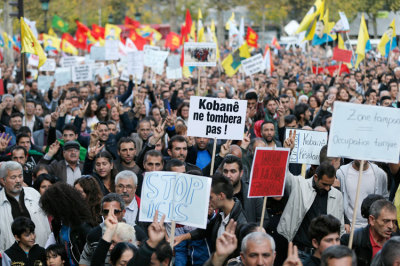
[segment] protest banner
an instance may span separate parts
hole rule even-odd
[[[61,63],[62,67],[72,67],[76,65],[77,63],[76,57],[74,56],[64,56],[63,58],[62,56]]]
[[[41,66],[39,70],[42,71],[55,71],[56,67],[56,63],[55,59],[51,58],[47,58],[47,59],[43,65]]]
[[[258,54],[251,57],[241,61],[242,66],[244,71],[247,76],[250,76],[257,73],[264,71],[266,68],[266,64],[265,66],[264,60],[261,54]]]
[[[105,43],[105,60],[118,60],[119,58],[119,41],[117,40],[106,40]]]
[[[320,151],[323,146],[327,144],[327,139],[328,135],[327,132],[312,131],[306,130],[300,130],[296,129],[295,144],[293,149],[289,158],[289,162],[291,163],[306,164],[319,165],[319,159]],[[286,134],[285,138],[288,138],[290,130],[286,130],[285,134]]]
[[[159,210],[159,216],[166,215],[165,223],[173,221],[180,224],[205,229],[207,225],[208,208],[211,184],[211,178],[172,172],[156,172],[146,172],[144,177],[141,195],[141,201],[139,213],[139,221],[148,222],[152,221],[156,210]]]
[[[166,70],[167,79],[181,79],[182,77],[182,68],[178,67],[180,68],[175,68],[167,67]]]
[[[92,81],[93,79],[92,65],[79,65],[77,66],[72,67],[72,81],[75,82],[88,81]]]
[[[192,96],[190,98],[190,103],[188,127],[187,135],[190,136],[212,138],[223,139],[242,140],[243,138],[246,114],[247,101],[243,100],[235,100],[227,99]]]
[[[400,109],[385,107],[347,103],[336,101],[334,104],[334,108],[331,127],[329,136],[328,157],[345,157],[353,159],[357,159],[395,163],[399,163],[400,140],[398,133],[400,130]]]
[[[38,89],[43,93],[44,93],[49,90],[50,86],[54,79],[54,76],[40,75],[39,75],[37,80],[38,84]]]
[[[169,55],[167,59],[168,68],[169,67],[173,69],[179,68],[181,67],[180,62],[180,55]]]
[[[353,215],[348,247],[352,247],[360,190],[360,188],[365,160],[396,163],[399,163],[400,141],[398,134],[400,127],[400,110],[393,108],[349,103],[336,101],[334,105],[327,152],[328,157],[345,157],[358,160],[361,160],[356,195],[354,205]]]
[[[146,53],[152,51],[160,51],[161,49],[160,47],[156,46],[148,45],[144,45],[143,48],[143,52]]]
[[[104,61],[105,59],[105,47],[102,47],[92,46],[90,52],[90,57],[92,60],[99,61]]]
[[[152,68],[156,68],[161,65],[163,68],[164,64],[164,63],[168,55],[168,52],[166,51],[151,51],[144,52],[144,66],[150,67]]]
[[[334,60],[338,62],[351,63],[352,55],[352,51],[350,50],[340,49],[335,47],[334,49],[333,47],[333,55],[332,60]]]
[[[215,43],[199,42],[184,42],[184,66],[216,66],[217,56],[216,45]]]

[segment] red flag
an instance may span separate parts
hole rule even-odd
[[[103,27],[101,27],[95,24],[92,24],[92,28],[91,35],[97,40],[101,38],[104,39],[105,32],[105,28]]]
[[[80,49],[85,50],[87,47],[87,35],[83,31],[79,30],[75,33],[75,46]]]
[[[339,65],[330,65],[332,66],[323,67],[319,67],[318,69],[318,73],[324,73],[325,70],[327,70],[332,77],[339,68]],[[345,73],[350,73],[350,72],[346,64],[342,64],[340,70],[340,74]],[[314,66],[312,67],[313,73],[317,73],[317,68]]]
[[[249,46],[257,48],[258,46],[258,34],[250,27],[248,27],[247,30],[246,39],[247,43]]]
[[[140,26],[140,22],[137,21],[126,16],[125,17],[125,26],[130,26],[134,28],[138,28]]]
[[[272,44],[275,48],[280,49],[281,49],[281,47],[279,43],[278,42],[276,37],[273,37],[271,45]]]
[[[143,50],[143,46],[147,44],[147,40],[138,34],[137,34],[135,30],[131,30],[129,37],[134,43],[137,49],[139,50]]]
[[[4,95],[4,84],[3,79],[0,79],[0,95]]]
[[[186,13],[185,20],[185,24],[181,29],[181,33],[183,41],[184,43],[187,39],[187,35],[189,35],[191,31],[192,24],[192,20],[191,15],[189,10],[187,8]]]
[[[68,33],[64,33],[62,36],[62,40],[64,40],[68,41],[71,45],[76,46],[76,43],[74,38]]]
[[[166,38],[165,47],[171,49],[169,50],[174,51],[179,48],[180,44],[181,44],[181,40],[179,35],[178,34],[174,32],[170,32],[167,36]]]
[[[77,20],[75,21],[77,26],[77,31],[79,31],[85,34],[86,35],[89,31],[90,33],[90,29],[85,25]]]

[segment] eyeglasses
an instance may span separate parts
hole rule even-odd
[[[133,189],[134,188],[130,185],[125,186],[121,184],[117,185],[118,190],[119,189],[122,190],[126,189],[128,191],[132,191]]]
[[[103,209],[102,211],[102,215],[105,216],[107,216],[109,214],[110,210],[106,209]],[[123,210],[114,209],[114,215],[117,215],[121,213],[122,211]]]

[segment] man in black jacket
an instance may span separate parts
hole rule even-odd
[[[373,257],[381,250],[385,242],[390,239],[391,235],[397,229],[396,222],[397,224],[396,215],[396,207],[389,201],[382,199],[383,200],[378,200],[373,203],[370,208],[370,213],[368,221],[368,226],[355,230],[353,243],[352,247],[357,256],[357,265],[359,266],[370,265]],[[348,245],[349,239],[349,234],[344,234],[341,239],[341,245]]]

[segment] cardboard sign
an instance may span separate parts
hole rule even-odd
[[[105,59],[105,47],[102,47],[92,46],[90,50],[90,57],[92,60],[99,61],[104,61]]]
[[[203,42],[199,43],[195,42],[186,42],[184,45],[184,65],[189,66],[216,66],[216,43],[209,43]]]
[[[167,59],[168,67],[172,68],[173,69],[179,68],[181,67],[180,62],[180,55],[169,55]]]
[[[139,82],[140,81],[141,82],[144,70],[144,52],[140,51],[136,51],[134,52],[129,52],[126,57],[127,63],[126,62],[127,67],[126,68],[128,76],[131,75]]]
[[[39,70],[42,71],[55,71],[56,67],[56,63],[55,59],[51,58],[47,58],[47,59],[43,65],[41,66]]]
[[[65,68],[56,68],[55,75],[54,73],[55,83],[55,87],[63,86],[68,84],[72,80],[71,75],[71,68],[69,67]]]
[[[87,64],[95,64],[95,60],[91,59],[90,54],[88,54],[84,56],[84,63]]]
[[[352,51],[350,50],[340,49],[335,47],[334,49],[333,47],[333,55],[332,60],[339,61],[337,62],[351,63],[352,55]]]
[[[287,164],[288,166],[288,160],[290,149],[284,148],[276,148],[274,151],[272,148],[262,147],[257,147],[255,153],[252,166],[248,196],[249,198],[254,197],[272,197],[283,196],[285,183]]]
[[[43,93],[49,90],[50,87],[52,82],[53,82],[54,78],[53,76],[40,75],[37,80],[38,84],[38,89]]]
[[[323,146],[327,144],[327,140],[328,136],[327,132],[312,131],[304,130],[300,130],[296,129],[295,143],[295,147],[293,149],[289,158],[289,162],[291,163],[306,164],[319,165],[320,151]],[[285,135],[287,139],[289,137],[290,129],[286,129]]]
[[[264,60],[261,54],[256,54],[258,55],[255,55],[242,61],[241,61],[243,68],[244,71],[247,76],[251,76],[251,75],[264,71],[266,68],[266,64],[265,66]]]
[[[211,178],[172,172],[146,172],[144,177],[141,195],[141,203],[139,213],[139,221],[152,222],[156,209],[161,217],[164,213],[166,216],[165,222],[175,221],[180,224],[206,229],[207,224],[208,208],[211,184]]]
[[[113,64],[112,64],[96,69],[95,74],[95,76],[99,76],[101,78],[102,82],[103,83],[107,82],[113,79],[119,78],[119,71],[118,73],[116,66]]]
[[[233,100],[227,99],[192,96],[190,98],[190,103],[188,127],[187,135],[190,136],[211,138],[224,139],[241,140],[243,139],[247,105],[247,101],[243,100]]]
[[[345,157],[353,159],[397,163],[399,162],[400,144],[400,139],[399,135],[400,129],[400,109],[395,108],[356,104],[336,101],[334,104],[334,108],[331,127],[329,136],[328,153],[328,157]]]
[[[37,67],[39,63],[39,58],[38,56],[34,54],[30,54],[28,60],[28,65],[35,66]]]
[[[155,51],[160,51],[161,49],[161,48],[157,46],[145,45],[143,47],[143,52],[148,53],[146,52]]]
[[[182,77],[182,68],[175,68],[167,67],[166,70],[167,79],[181,79]]]
[[[74,56],[67,56],[69,57],[64,57],[61,59],[61,63],[62,67],[72,67],[76,65],[77,63],[76,57]]]
[[[117,40],[106,40],[105,43],[105,60],[118,60],[119,58],[119,41]]]
[[[79,65],[77,66],[72,67],[72,81],[75,82],[88,81],[92,81],[93,79],[92,65]]]
[[[168,52],[166,51],[147,51],[149,52],[144,52],[144,66],[150,67],[152,68],[156,68],[160,66],[164,66],[164,63],[168,55]]]

